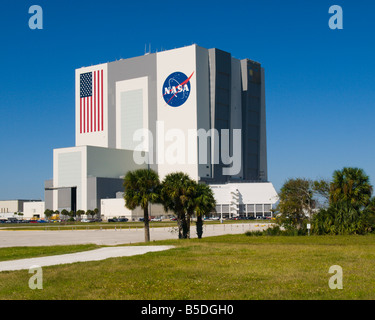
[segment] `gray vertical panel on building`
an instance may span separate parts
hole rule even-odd
[[[258,181],[260,180],[260,136],[261,86],[261,69],[260,64],[247,59],[241,61],[241,67],[243,83],[243,87],[247,89],[243,91],[242,99],[243,97],[243,107],[242,112],[243,120],[242,124],[243,126],[243,149],[244,179]]]
[[[54,187],[53,186],[53,179],[49,180],[46,180],[44,183],[45,190],[44,192],[45,209],[49,209],[52,210],[53,208],[53,191],[51,190],[46,190],[46,189]]]
[[[231,68],[232,72],[231,81],[231,108],[230,106],[231,114],[231,121],[230,125],[231,135],[230,154],[233,155],[234,149],[234,144],[241,144],[238,146],[239,150],[242,150],[243,138],[241,133],[241,141],[235,141],[233,137],[233,130],[238,129],[242,131],[242,99],[241,94],[242,90],[241,81],[241,65],[239,59],[231,58]],[[231,178],[237,178],[241,179],[243,176],[243,169],[242,156],[240,160],[241,162],[241,170],[236,176]]]
[[[148,77],[148,121],[149,129],[153,135],[153,145],[156,146],[156,131],[157,109],[156,103],[159,92],[156,83],[156,54],[150,54],[148,55],[112,62],[108,64],[108,88],[109,104],[108,108],[109,116],[109,125],[115,127],[116,125],[116,82],[118,81],[129,80],[142,77]],[[110,134],[115,136],[111,136],[109,140],[115,143],[109,147],[116,148],[116,132],[111,133]],[[153,163],[150,167],[155,170],[157,170],[157,165]],[[153,154],[153,159],[156,159],[156,151],[154,147]],[[160,95],[161,93],[161,87],[160,89]]]
[[[264,68],[261,68],[261,93],[260,126],[260,167],[259,166],[260,173],[260,177],[262,181],[268,181],[267,160],[267,150],[266,127],[266,115],[265,92],[265,75]]]
[[[212,127],[219,131],[219,136],[222,129],[230,129],[231,114],[230,110],[231,102],[231,54],[217,49],[213,49],[209,51],[211,88],[214,87],[215,89],[211,91],[211,109],[213,109],[211,113],[212,119]],[[220,160],[215,158],[216,162],[213,166],[213,178],[212,182],[216,183],[228,181],[229,177],[227,176],[223,176],[222,172],[224,165],[220,155]],[[221,145],[221,137],[219,143],[215,142],[215,148],[219,148],[219,151],[213,153],[221,155],[224,152],[229,152],[229,150],[222,150]]]

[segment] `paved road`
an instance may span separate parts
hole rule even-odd
[[[41,230],[27,231],[12,231],[0,230],[0,247],[33,246],[71,245],[76,244],[87,244],[91,243],[99,245],[117,245],[144,242],[144,230],[140,228],[136,229],[118,228],[116,230],[112,229],[102,230],[81,230],[59,231],[45,231]],[[243,233],[249,230],[261,230],[266,228],[271,224],[259,224],[255,223],[239,224],[225,224],[205,225],[204,230],[203,237],[227,234],[236,234]],[[177,239],[176,228],[166,227],[151,228],[151,241],[156,240]],[[194,225],[191,229],[191,238],[197,237]]]
[[[70,254],[56,255],[51,256],[16,260],[0,262],[0,272],[5,271],[11,271],[29,269],[32,267],[40,267],[63,264],[67,264],[79,262],[103,260],[107,258],[129,256],[143,254],[149,252],[153,252],[167,250],[173,248],[173,246],[127,246],[125,247],[108,247],[87,251],[74,253]]]

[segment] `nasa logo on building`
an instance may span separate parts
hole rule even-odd
[[[178,107],[182,105],[186,102],[190,95],[191,87],[190,80],[194,73],[194,71],[188,78],[184,73],[180,72],[174,72],[167,77],[164,83],[162,90],[162,94],[165,101],[169,106],[174,107]]]

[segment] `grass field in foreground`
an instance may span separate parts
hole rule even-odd
[[[176,245],[175,249],[129,257],[107,259],[103,261],[79,263],[43,268],[43,290],[29,290],[28,282],[31,275],[28,271],[0,272],[0,299],[91,299],[235,299],[375,299],[375,235],[355,236],[265,237],[250,237],[243,235],[228,235],[201,239],[157,241],[151,244],[163,244]],[[343,269],[343,290],[333,290],[329,288],[328,281],[331,276],[328,272],[331,265],[340,265]],[[0,248],[0,260],[5,251]]]

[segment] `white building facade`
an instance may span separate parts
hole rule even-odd
[[[266,125],[265,116],[265,90],[264,71],[260,64],[249,59],[239,60],[232,57],[230,53],[215,49],[207,49],[194,45],[78,69],[75,75],[76,94],[75,101],[75,146],[53,150],[53,179],[45,182],[45,208],[55,210],[93,210],[102,206],[102,200],[116,198],[116,193],[123,191],[123,177],[130,170],[150,168],[158,172],[161,180],[169,173],[180,171],[187,173],[194,180],[213,185],[241,182],[267,182],[267,171]],[[216,195],[224,197],[224,190]],[[225,203],[219,198],[217,203]],[[106,207],[117,207],[113,204]]]
[[[214,196],[216,200],[216,211],[215,215],[222,218],[247,217],[255,217],[253,218],[262,217],[262,218],[269,217],[273,217],[273,211],[272,213],[273,206],[278,200],[278,195],[271,182],[262,182],[260,183],[233,183],[214,185],[210,185],[214,193]]]

